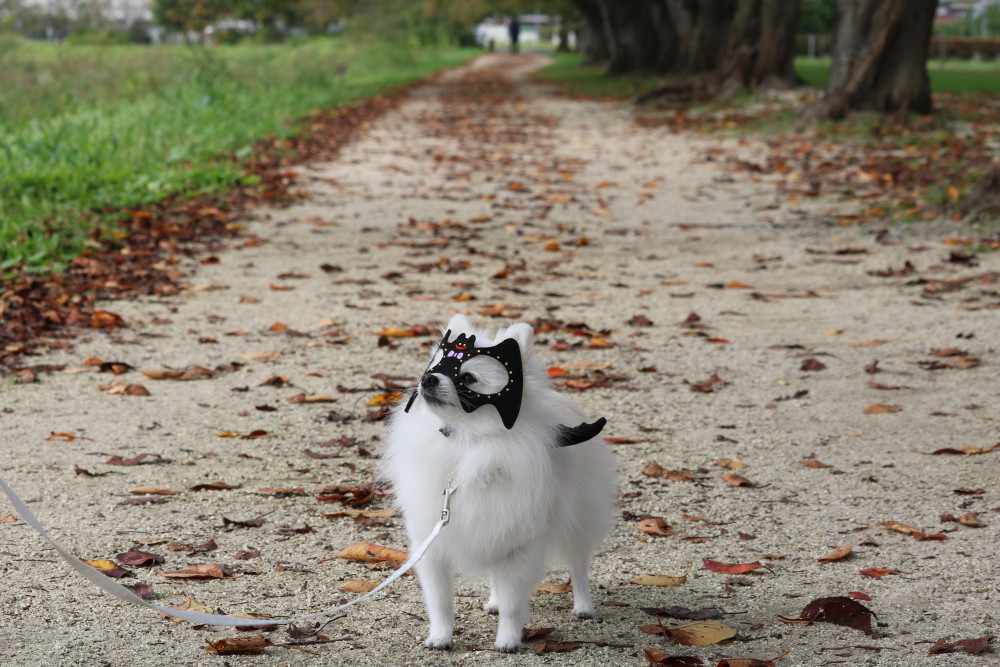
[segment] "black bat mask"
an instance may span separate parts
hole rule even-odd
[[[460,398],[460,403],[467,414],[485,405],[494,405],[505,427],[511,430],[518,416],[522,397],[522,368],[520,347],[514,339],[505,339],[492,346],[485,347],[476,345],[475,335],[469,336],[460,333],[454,341],[449,340],[452,332],[449,328],[440,344],[442,358],[424,373],[440,373],[451,379]],[[462,383],[462,365],[478,355],[486,355],[500,363],[507,372],[507,383],[495,392],[488,394],[480,394]],[[418,393],[414,392],[403,412],[408,412]]]

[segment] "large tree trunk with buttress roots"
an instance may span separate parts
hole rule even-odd
[[[840,118],[852,110],[872,110],[890,113],[928,113],[932,106],[929,80],[926,64],[937,0],[838,0],[831,71],[826,95],[809,113],[815,117]]]

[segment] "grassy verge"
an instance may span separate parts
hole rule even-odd
[[[933,93],[1000,93],[1000,63],[952,60],[947,60],[943,64],[937,59],[931,59],[926,63]],[[830,58],[807,58],[801,57],[795,59],[795,69],[797,74],[810,85],[821,89],[825,88],[829,79]]]
[[[5,90],[0,106],[0,272],[59,270],[82,251],[89,229],[108,224],[106,212],[145,206],[177,193],[194,195],[225,190],[242,178],[241,161],[252,157],[254,143],[265,136],[287,136],[296,130],[295,121],[318,109],[335,107],[417,80],[438,69],[460,63],[476,52],[449,48],[414,51],[402,43],[388,44],[336,38],[272,46],[247,45],[206,49],[198,47],[83,46],[38,44],[9,39],[0,40],[0,89]]]
[[[646,74],[635,74],[619,76],[612,76],[607,74],[603,65],[588,66],[584,64],[584,55],[575,53],[555,53],[551,55],[553,63],[536,74],[536,78],[556,84],[564,88],[567,94],[577,97],[623,99],[636,97],[659,86],[660,77]]]

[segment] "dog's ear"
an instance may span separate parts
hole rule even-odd
[[[466,315],[460,313],[456,313],[450,319],[446,329],[451,330],[456,337],[460,333],[468,334],[473,333],[473,327],[470,321]]]
[[[498,339],[503,338],[510,338],[516,341],[520,348],[522,357],[527,358],[533,352],[534,332],[532,326],[526,323],[519,323],[511,326],[498,334]]]

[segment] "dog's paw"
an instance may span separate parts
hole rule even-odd
[[[424,647],[435,650],[451,650],[452,646],[452,641],[451,637],[429,637],[424,643]]]
[[[482,610],[489,614],[494,615],[499,614],[499,608],[497,603],[491,600],[482,605]]]
[[[498,652],[505,653],[517,653],[520,649],[521,643],[520,641],[512,642],[503,642],[498,639],[495,644],[495,647]]]
[[[591,607],[591,609],[574,609],[573,612],[574,617],[581,620],[592,619],[594,618],[594,611]]]

